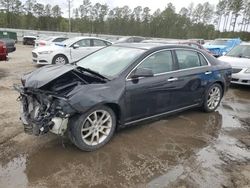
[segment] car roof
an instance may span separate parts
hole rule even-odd
[[[23,38],[38,38],[36,36],[26,35],[24,35]]]
[[[119,44],[114,44],[111,46],[118,46],[123,47],[134,48],[146,50],[149,50],[157,48],[167,49],[174,48],[182,48],[193,49],[197,50],[197,49],[192,47],[180,44],[175,44],[153,43],[117,43]]]
[[[71,40],[72,38],[76,40],[87,39],[99,39],[104,40],[106,39],[96,37],[86,36],[82,36],[78,37],[72,37]]]
[[[214,40],[239,40],[239,38],[217,38]]]

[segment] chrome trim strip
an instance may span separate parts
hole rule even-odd
[[[130,81],[134,79],[129,78],[130,74],[142,63],[149,57],[154,54],[162,51],[166,51],[179,50],[183,50],[192,51],[196,52],[200,54],[204,57],[207,62],[208,65],[204,65],[202,66],[189,68],[176,70],[162,73],[154,74],[154,76],[158,76],[168,74],[170,73],[181,72],[188,70],[199,69],[197,68],[207,67],[211,66],[211,65],[206,57],[199,51],[194,49],[178,48],[173,48],[169,49],[163,49],[156,51],[152,53],[147,56],[130,71],[126,77],[126,81]],[[141,78],[137,78],[140,79],[145,78],[143,77],[139,77]]]
[[[146,120],[150,119],[164,115],[165,115],[176,112],[191,108],[199,105],[199,103],[195,103],[197,104],[191,105],[184,107],[174,110],[158,114],[144,118],[136,120],[126,123],[124,124],[127,125],[133,124],[135,123]]]

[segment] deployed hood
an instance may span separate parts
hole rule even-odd
[[[228,46],[222,45],[213,45],[207,44],[209,45],[204,45],[205,48],[210,49],[223,49],[227,47]]]
[[[76,68],[76,66],[74,65],[49,65],[40,68],[26,75],[21,79],[25,81],[25,87],[32,88],[39,88],[45,85],[56,78]]]
[[[223,61],[229,63],[232,67],[239,68],[250,68],[250,59],[246,58],[233,57],[227,56],[223,56],[218,59],[221,61]]]

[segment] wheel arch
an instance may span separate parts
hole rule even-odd
[[[64,56],[69,64],[69,58],[67,57],[68,56],[62,53],[58,53],[57,55],[56,53],[52,59],[52,63],[54,63],[55,58],[58,56]]]
[[[116,116],[117,123],[120,124],[121,118],[121,110],[120,106],[116,103],[105,103],[102,105],[109,107],[111,109],[112,109]]]
[[[221,86],[222,90],[222,96],[224,96],[225,90],[225,84],[221,81],[216,81],[212,84],[219,84]]]

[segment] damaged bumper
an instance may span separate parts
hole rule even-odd
[[[58,135],[64,135],[67,129],[69,118],[75,111],[70,106],[67,102],[67,99],[39,90],[31,90],[15,85],[14,88],[16,90],[20,93],[19,100],[21,104],[21,116],[20,118],[23,123],[25,132],[29,134],[37,135],[41,135],[46,133],[50,131],[51,132]]]

